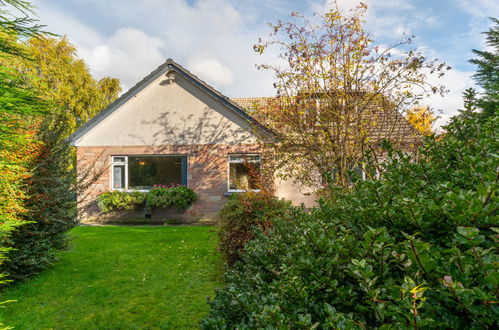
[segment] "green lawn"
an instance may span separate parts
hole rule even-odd
[[[0,292],[0,301],[11,299],[17,300],[0,310],[1,318],[5,324],[20,329],[134,329],[193,328],[198,326],[198,321],[208,312],[206,297],[213,295],[214,289],[218,284],[218,256],[215,251],[216,237],[212,227],[201,226],[155,227],[135,227],[108,226],[104,227],[78,227],[71,231],[73,238],[71,250],[61,253],[60,259],[53,268],[24,283],[17,283]]]

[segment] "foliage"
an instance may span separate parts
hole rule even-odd
[[[36,153],[37,144],[33,137],[33,133],[30,127],[32,116],[46,112],[46,104],[39,99],[26,85],[24,77],[17,72],[12,70],[0,64],[0,267],[2,267],[6,259],[6,253],[12,249],[5,244],[16,228],[28,223],[21,217],[25,210],[24,202],[27,196],[23,190],[24,180],[30,177],[29,164]],[[25,56],[17,40],[18,36],[29,37],[35,37],[45,34],[41,30],[42,26],[36,24],[36,20],[29,17],[32,12],[32,6],[28,1],[16,0],[2,0],[0,4],[0,59]],[[0,284],[6,284],[5,275],[2,271],[0,275]],[[0,321],[0,326],[4,325]]]
[[[243,250],[246,243],[252,239],[255,227],[265,231],[271,227],[273,219],[281,217],[291,211],[291,205],[289,202],[275,198],[266,194],[249,192],[247,193],[235,194],[225,203],[218,216],[219,230],[219,248],[228,264],[233,265],[236,261],[240,260],[240,255]]]
[[[11,181],[10,185],[18,187],[19,193],[9,197],[10,202],[16,201],[15,196],[23,196],[22,200],[24,212],[18,217],[33,223],[23,227],[10,239],[4,242],[11,250],[8,256],[10,260],[1,266],[2,271],[7,271],[12,279],[24,279],[52,264],[55,258],[55,251],[65,248],[68,243],[64,233],[76,224],[76,197],[77,183],[74,162],[74,154],[65,140],[75,129],[115,99],[120,89],[118,80],[107,77],[99,81],[94,80],[84,62],[76,56],[76,50],[65,38],[59,39],[40,33],[29,35],[12,33],[1,35],[12,44],[16,51],[0,58],[2,66],[2,78],[7,83],[1,84],[0,91],[4,97],[0,97],[0,105],[4,111],[0,114],[0,118],[5,125],[0,126],[0,144],[5,150],[4,154],[12,154],[11,158],[20,159],[24,156],[23,144],[31,144],[39,153],[31,157],[29,162],[7,165],[16,166],[16,170],[24,179],[17,183],[15,175],[8,175]],[[26,42],[18,41],[20,36],[27,38]],[[18,197],[19,209],[21,201]],[[80,173],[83,178],[86,173]]]
[[[408,111],[406,115],[407,119],[421,134],[426,136],[434,133],[432,126],[436,119],[434,114],[429,107],[415,107]]]
[[[40,98],[49,100],[67,116],[66,122],[67,128],[65,138],[79,127],[105,108],[116,99],[121,89],[118,79],[105,77],[98,81],[93,78],[83,60],[77,57],[77,49],[65,38],[44,37],[44,38],[30,38],[23,49],[29,59],[17,59],[6,62],[9,66],[22,72],[28,79],[29,85],[36,91]]]
[[[0,300],[16,299],[16,303],[9,304],[0,309],[0,318],[17,329],[194,329],[209,309],[205,296],[212,296],[215,286],[219,285],[219,254],[215,252],[216,234],[211,226],[78,226],[70,232],[72,238],[70,251],[60,253],[59,260],[54,266],[28,281],[4,288],[0,293]]]
[[[117,210],[130,210],[138,207],[143,206],[146,200],[146,194],[141,192],[131,192],[131,193],[119,191],[110,191],[100,194],[98,200],[98,206],[102,212],[109,212]]]
[[[0,3],[0,54],[4,55],[7,54],[19,56],[24,56],[23,52],[19,44],[12,42],[13,37],[16,38],[20,36],[23,37],[41,37],[47,33],[42,30],[44,26],[39,24],[37,20],[29,16],[34,15],[33,6],[30,2],[22,0],[2,0]],[[12,14],[13,10],[16,14]]]
[[[99,207],[102,212],[108,212],[118,210],[129,210],[143,206],[147,208],[165,208],[174,207],[180,209],[188,209],[197,199],[197,194],[191,189],[184,186],[174,186],[170,187],[162,186],[156,186],[146,193],[136,191],[132,192],[112,191],[103,193],[99,196],[98,203]]]
[[[499,108],[499,20],[496,18],[491,18],[493,25],[487,32],[483,32],[486,34],[486,44],[491,49],[482,51],[478,50],[473,50],[474,54],[479,57],[469,61],[477,66],[477,71],[474,77],[477,84],[483,88],[484,92],[483,96],[479,99],[478,103],[479,107],[483,109],[486,116],[497,115],[497,111]]]
[[[226,274],[226,285],[211,302],[211,314],[203,323],[204,328],[381,328],[420,328],[471,329],[494,328],[499,317],[498,294],[499,281],[497,239],[499,233],[497,208],[499,203],[498,178],[499,120],[497,116],[483,120],[479,114],[466,109],[447,126],[447,134],[439,140],[428,138],[416,160],[386,146],[389,159],[381,165],[383,174],[380,180],[357,181],[351,191],[334,189],[335,200],[322,201],[320,208],[294,214],[276,222],[267,233],[260,232],[247,244],[242,261]]]
[[[172,207],[180,209],[186,209],[190,207],[197,199],[197,194],[191,189],[185,186],[178,185],[180,186],[165,187],[167,186],[157,186],[150,190],[147,196],[148,207],[164,208]]]
[[[430,84],[427,76],[430,72],[439,76],[450,67],[426,59],[422,54],[414,50],[405,50],[412,39],[404,40],[388,48],[374,45],[372,36],[363,29],[363,17],[367,7],[362,3],[347,15],[343,15],[333,1],[332,8],[326,14],[317,16],[310,20],[298,13],[294,13],[295,21],[275,23],[269,40],[261,40],[255,47],[255,52],[262,53],[270,47],[278,47],[281,51],[279,58],[285,65],[262,65],[258,68],[274,71],[277,97],[258,109],[253,115],[279,135],[279,143],[272,145],[276,148],[275,167],[281,176],[295,179],[312,186],[317,183],[319,176],[324,183],[329,180],[332,165],[336,170],[339,185],[347,185],[347,171],[361,161],[365,151],[377,147],[381,140],[387,138],[396,143],[417,143],[420,139],[416,131],[404,125],[400,114],[417,104],[424,95],[445,92],[444,87]],[[397,49],[401,48],[403,55],[391,57]]]
[[[76,211],[76,189],[74,167],[70,166],[74,161],[72,151],[62,137],[66,133],[67,125],[64,117],[47,117],[39,129],[37,138],[40,142],[40,150],[34,161],[31,177],[26,180],[26,192],[29,197],[26,201],[26,211],[23,217],[32,223],[22,227],[9,239],[8,245],[14,249],[8,254],[9,261],[2,267],[14,280],[25,280],[31,275],[43,270],[53,263],[56,257],[55,252],[65,248],[67,244],[66,232],[77,224]]]

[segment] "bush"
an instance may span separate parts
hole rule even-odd
[[[148,193],[147,200],[150,207],[163,208],[173,207],[180,209],[187,209],[197,200],[197,196],[195,192],[191,189],[187,187],[183,186],[179,186],[167,187],[162,186],[160,187],[155,187]]]
[[[99,208],[103,212],[109,212],[119,210],[131,210],[139,207],[143,205],[146,199],[146,194],[141,192],[131,192],[112,191],[103,193],[99,196],[98,203]]]
[[[309,212],[298,212],[276,221],[267,233],[257,232],[255,238],[247,244],[240,263],[225,274],[226,287],[218,291],[211,303],[210,315],[202,323],[204,328],[407,328],[477,329],[493,328],[499,318],[498,293],[499,282],[497,245],[498,167],[498,116],[480,123],[476,114],[464,112],[447,127],[448,133],[438,141],[430,138],[422,149],[417,160],[390,150],[382,179],[357,183],[351,192],[336,191],[334,200],[322,201],[321,206]]]
[[[147,209],[153,208],[165,208],[174,207],[180,209],[188,209],[197,199],[197,195],[193,190],[184,186],[179,186],[169,187],[160,186],[152,188],[148,193],[138,192],[128,192],[114,191],[102,193],[99,197],[98,203],[99,207],[102,212],[107,212],[119,210],[131,210],[143,206]]]
[[[253,238],[253,228],[257,227],[263,230],[267,230],[275,218],[279,218],[291,211],[291,203],[260,193],[243,193],[232,195],[219,213],[218,220],[220,228],[219,233],[219,248],[229,265],[233,265],[236,261],[240,259],[240,254],[247,242]]]

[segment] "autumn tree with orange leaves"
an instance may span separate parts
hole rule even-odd
[[[313,186],[320,182],[331,182],[344,186],[348,185],[349,170],[362,164],[363,156],[367,150],[377,150],[382,140],[388,139],[404,148],[417,143],[419,134],[405,120],[402,114],[416,105],[425,96],[436,93],[442,95],[445,91],[443,86],[431,84],[427,79],[430,74],[441,76],[449,67],[442,63],[427,60],[422,54],[413,49],[408,49],[412,38],[407,38],[387,47],[374,44],[372,35],[365,31],[363,18],[368,7],[362,3],[347,14],[341,12],[336,2],[332,2],[330,10],[324,14],[308,18],[295,11],[292,22],[278,22],[272,25],[272,31],[267,39],[261,40],[253,47],[257,53],[263,54],[267,49],[277,47],[280,51],[279,60],[274,64],[262,64],[257,67],[263,70],[271,70],[275,75],[275,86],[278,96],[253,114],[278,135],[278,143],[272,144],[274,152],[274,168],[282,178],[294,178],[306,185]],[[395,55],[394,49],[400,50],[403,55]]]

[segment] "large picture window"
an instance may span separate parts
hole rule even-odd
[[[132,156],[112,156],[112,189],[121,190],[150,190],[155,185],[187,185],[187,156],[151,155],[134,155]]]
[[[233,154],[229,156],[229,177],[228,188],[230,192],[256,191],[260,189],[260,155],[256,154]]]

